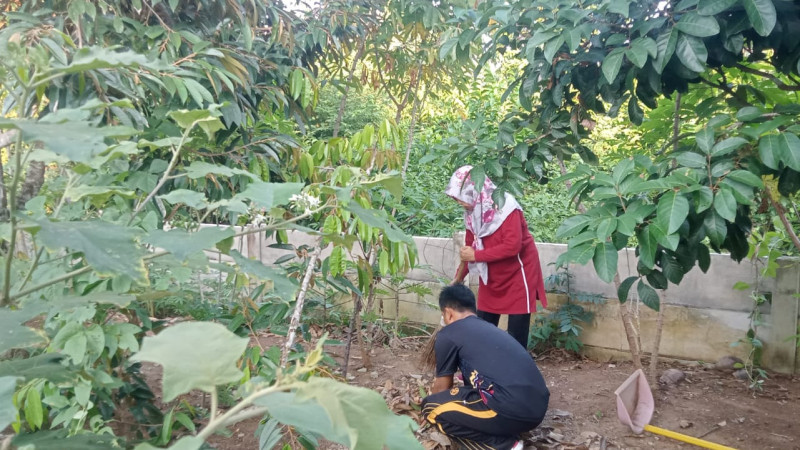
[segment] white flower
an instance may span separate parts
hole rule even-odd
[[[320,205],[320,200],[319,198],[306,193],[299,194],[295,194],[290,197],[290,202],[293,206],[295,210],[301,210],[305,212],[303,213],[308,213]]]

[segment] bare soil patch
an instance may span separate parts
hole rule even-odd
[[[800,449],[800,378],[772,374],[761,392],[750,391],[747,382],[736,379],[728,372],[721,372],[698,363],[684,364],[674,362],[663,364],[659,371],[674,367],[685,372],[687,378],[676,386],[652,385],[657,409],[651,424],[739,449]],[[536,359],[551,391],[549,413],[544,423],[527,437],[525,449],[686,449],[695,447],[648,433],[637,436],[618,422],[614,391],[633,371],[631,363],[599,362],[551,352]],[[421,370],[417,364],[420,347],[424,344],[424,338],[385,338],[381,345],[375,345],[370,354],[371,366],[365,367],[357,343],[352,346],[348,379],[349,383],[373,389],[382,394],[394,412],[410,416],[419,422],[418,405],[420,397],[431,384],[432,374]],[[215,435],[209,442],[219,450],[258,449],[257,418],[233,426],[229,437]],[[447,450],[445,437],[425,428],[418,436],[427,450]],[[344,345],[330,345],[325,349],[341,366],[345,349]],[[281,344],[283,337],[265,333],[257,339],[265,347]],[[338,444],[322,443],[322,450],[342,449]],[[334,374],[341,377],[341,367],[333,369]],[[190,401],[198,401],[200,396],[192,396]],[[155,383],[150,384],[155,389],[161,388]]]

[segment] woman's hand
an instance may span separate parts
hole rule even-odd
[[[467,262],[474,262],[475,260],[475,251],[472,247],[466,246],[462,246],[460,250],[460,257],[462,261]]]

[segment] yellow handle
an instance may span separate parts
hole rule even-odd
[[[645,425],[644,430],[652,433],[662,435],[677,440],[698,446],[699,447],[715,450],[735,450],[734,448],[714,443],[686,435],[661,428],[650,425]]]

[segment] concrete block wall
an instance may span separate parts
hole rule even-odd
[[[688,273],[679,286],[671,286],[664,294],[664,326],[660,350],[661,356],[687,360],[715,361],[728,354],[745,357],[749,349],[745,345],[731,346],[745,336],[749,325],[753,302],[748,291],[739,291],[732,288],[739,280],[755,286],[757,271],[748,260],[738,264],[726,255],[712,253],[710,270],[705,274],[697,268]],[[757,333],[764,343],[763,363],[768,370],[784,373],[800,373],[800,352],[794,341],[786,340],[797,333],[800,320],[800,259],[781,258],[777,278],[761,279],[760,292],[771,295],[771,305],[762,308],[762,322]],[[573,277],[569,286],[573,291],[600,294],[608,300],[602,305],[583,305],[595,314],[594,320],[585,326],[581,338],[589,354],[602,359],[627,358],[628,344],[620,318],[620,307],[631,308],[638,318],[642,335],[641,339],[646,352],[651,351],[657,314],[638,302],[618,303],[614,284],[600,281],[590,263],[585,266],[572,265],[568,268]],[[411,321],[438,324],[440,314],[435,307],[439,289],[453,277],[457,266],[458,250],[463,240],[463,233],[450,238],[414,237],[420,259],[419,266],[408,274],[405,283],[420,283],[431,289],[431,295],[421,296],[405,291],[403,286],[382,286],[388,293],[378,300],[383,302],[383,313],[386,318],[403,317]],[[291,252],[271,247],[261,234],[251,234],[237,240],[233,246],[247,256],[269,264]],[[538,243],[538,248],[544,277],[555,272],[555,261],[568,247],[562,244]],[[620,250],[618,269],[622,280],[634,274],[637,262],[633,250]],[[295,245],[315,245],[317,237],[293,230],[288,239]],[[566,300],[564,295],[548,294],[549,309],[553,310]],[[470,276],[469,285],[477,292],[478,279]],[[323,257],[328,255],[331,249],[325,249]]]

